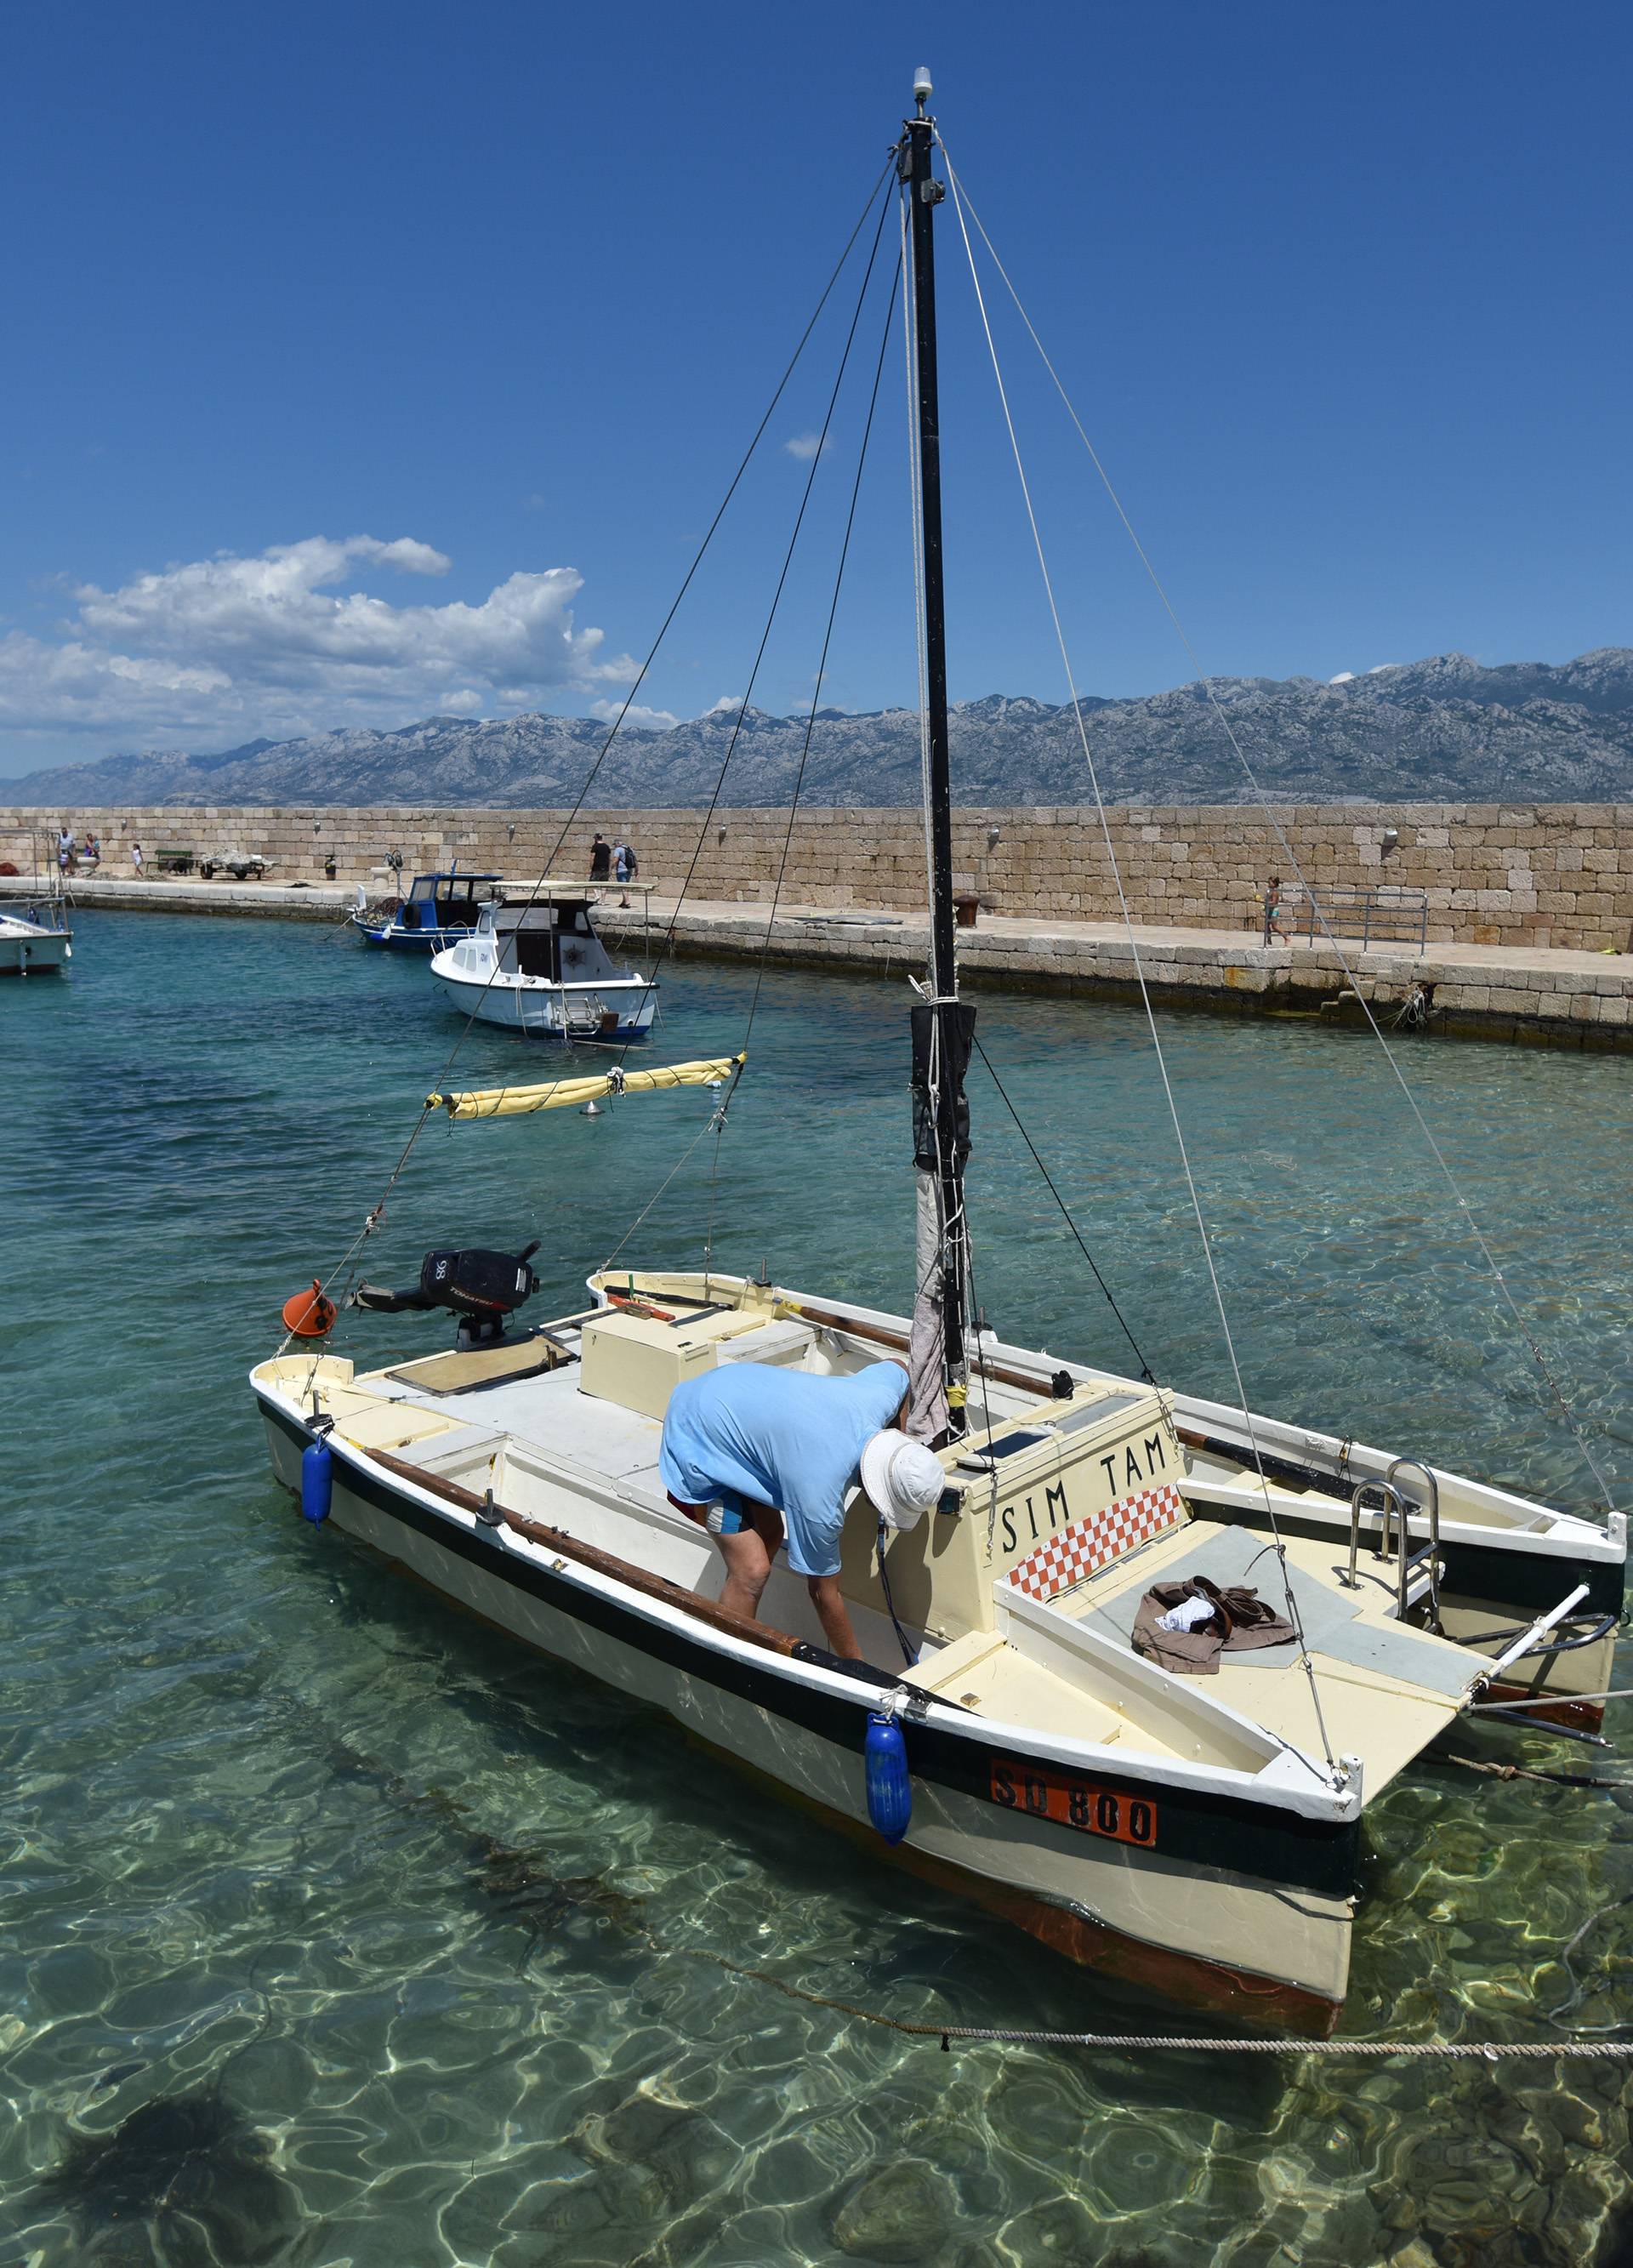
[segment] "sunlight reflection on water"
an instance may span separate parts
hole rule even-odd
[[[14,2117],[0,2143],[7,2218],[37,2262],[1582,2262],[1626,2191],[1628,2085],[1615,2067],[1418,2069],[1078,2058],[993,2046],[945,2058],[686,1956],[715,1954],[898,2014],[1025,2026],[1148,2026],[1158,2014],[772,1806],[666,1723],[474,1625],[334,1536],[306,1531],[270,1483],[243,1374],[270,1346],[278,1305],[356,1232],[453,1031],[418,965],[276,924],[86,915],[70,981],[8,988],[4,1189],[10,1480],[0,1727],[9,1784],[0,2058]],[[1173,1021],[1173,1069],[1254,1400],[1332,1430],[1392,1440],[1578,1508],[1594,1493],[1368,1043],[1309,1025]],[[1426,1763],[1376,1806],[1348,2026],[1367,2033],[1526,2034],[1572,1990],[1559,1953],[1587,1914],[1633,1890],[1622,1796],[1490,1782]],[[718,1167],[716,1251],[723,1264],[898,1307],[911,1257],[904,998],[900,987],[773,974]],[[1410,1071],[1513,1286],[1615,1475],[1629,1476],[1625,1189],[1633,1085],[1622,1061],[1419,1042]],[[982,1036],[1158,1373],[1205,1391],[1228,1378],[1142,1027],[1122,1009],[981,995]],[[706,1118],[710,1098],[686,1093],[607,1114],[426,1132],[369,1271],[408,1282],[430,1243],[544,1240],[541,1308],[563,1310]],[[979,1070],[971,1189],[981,1300],[1006,1336],[1117,1363],[1122,1342]],[[687,963],[669,981],[660,1055],[738,1045],[753,975]],[[702,1143],[642,1235],[644,1257],[696,1263],[714,1145]],[[1633,1945],[1633,1909],[1615,1909],[1582,1945],[1580,2021],[1615,2022]],[[537,1063],[485,1031],[461,1058],[474,1085]],[[1466,1736],[1485,1754],[1561,1764],[1553,1743],[1495,1730]],[[367,1357],[403,1343],[403,1319],[367,1318],[348,1348]]]

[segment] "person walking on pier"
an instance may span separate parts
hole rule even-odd
[[[611,847],[599,830],[594,836],[590,855],[589,880],[604,883],[609,879],[612,853]]]
[[[133,841],[130,847],[130,858],[136,880],[139,881],[143,879],[143,854],[139,843]]]
[[[1284,940],[1289,934],[1277,917],[1281,901],[1281,887],[1279,878],[1272,875],[1268,880],[1263,895],[1263,943],[1268,946],[1273,936]]]

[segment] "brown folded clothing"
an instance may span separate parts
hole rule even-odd
[[[1247,1586],[1221,1588],[1206,1577],[1154,1585],[1144,1594],[1135,1617],[1131,1638],[1135,1649],[1165,1669],[1182,1674],[1217,1675],[1220,1653],[1263,1647],[1292,1641],[1297,1635],[1292,1625]],[[1191,1596],[1209,1599],[1215,1610],[1209,1619],[1186,1630],[1167,1631],[1157,1627],[1159,1617]]]

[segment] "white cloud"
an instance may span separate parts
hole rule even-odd
[[[397,604],[358,585],[377,574],[440,578],[452,567],[447,556],[416,538],[313,537],[246,557],[225,554],[141,574],[113,591],[89,583],[74,587],[77,613],[48,637],[17,630],[0,638],[0,724],[28,734],[80,728],[150,745],[210,734],[293,733],[341,724],[400,723],[432,711],[461,715],[538,704],[541,696],[630,681],[636,667],[627,655],[603,656],[604,632],[576,625],[574,608],[583,578],[570,567],[515,572],[477,603]]]
[[[1387,672],[1401,666],[1402,665],[1387,664],[1372,666],[1365,674],[1383,674]]]
[[[633,703],[624,713],[622,703],[603,698],[590,704],[589,714],[608,723],[614,722],[622,712],[624,724],[636,728],[660,731],[673,728],[681,720],[671,711]]]
[[[824,439],[820,431],[812,431],[790,438],[782,445],[786,453],[798,460],[807,462],[816,457],[820,450],[824,454],[834,446],[831,439]]]
[[[723,696],[707,709],[700,713],[702,717],[710,717],[737,711],[742,704],[743,696]]]
[[[1328,681],[1330,685],[1339,685],[1355,681],[1356,673],[1346,671],[1335,674]]]

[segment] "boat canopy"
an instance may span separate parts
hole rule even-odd
[[[520,898],[528,902],[566,899],[583,902],[600,898],[607,889],[615,888],[650,895],[655,885],[633,880],[623,885],[610,879],[606,881],[525,880],[506,882],[500,894],[506,905]]]
[[[483,883],[499,883],[503,878],[497,873],[456,869],[440,870],[415,876],[409,895],[414,901],[449,895],[449,889],[443,887],[461,887],[468,893],[476,885]]]
[[[605,1097],[722,1082],[739,1071],[747,1057],[741,1053],[724,1058],[695,1060],[676,1064],[628,1071],[615,1066],[607,1073],[563,1079],[540,1085],[515,1086],[467,1092],[435,1092],[426,1098],[427,1109],[445,1108],[452,1119],[472,1119],[524,1115],[543,1110],[582,1105]]]

